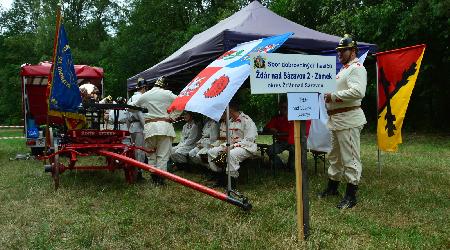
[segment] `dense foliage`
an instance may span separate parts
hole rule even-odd
[[[194,35],[204,30],[248,4],[249,0],[141,0],[125,1],[103,0],[66,0],[63,6],[64,21],[76,63],[104,67],[106,92],[114,96],[126,94],[126,79],[157,63],[179,48]],[[424,43],[428,44],[419,77],[410,103],[405,125],[408,129],[445,130],[450,129],[450,119],[446,114],[446,97],[450,95],[447,73],[450,57],[448,48],[450,16],[450,2],[442,0],[352,0],[345,1],[331,0],[264,0],[263,3],[278,14],[307,27],[323,32],[340,36],[345,33],[351,33],[359,40],[378,44],[380,51]],[[20,98],[20,81],[18,76],[20,65],[24,63],[35,64],[42,61],[51,59],[54,31],[56,0],[14,0],[12,7],[8,10],[0,10],[0,98],[0,124],[20,124],[21,109],[17,102]],[[256,96],[249,96],[244,109],[251,110],[259,109],[257,120],[263,120],[273,112],[272,107],[276,97]],[[370,81],[364,105],[369,120],[375,121],[375,97],[376,93],[374,66],[369,64]]]

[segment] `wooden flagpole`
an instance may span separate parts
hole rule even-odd
[[[379,98],[378,80],[378,63],[376,62],[376,99],[377,104],[376,107],[377,125],[376,127],[377,129],[378,130],[378,121],[379,101],[378,97]],[[377,159],[378,173],[380,177],[381,175],[381,168],[380,155],[380,151],[378,139],[378,131],[377,131],[376,135],[377,137]]]
[[[49,123],[50,99],[54,74],[54,67],[56,59],[57,50],[61,20],[61,5],[59,4],[57,5],[56,16],[56,23],[55,36],[53,50],[52,64],[50,69],[50,73],[48,78],[47,89],[47,110],[46,125],[46,129],[45,138],[46,136],[44,155],[46,155],[50,142],[49,143],[50,138]]]

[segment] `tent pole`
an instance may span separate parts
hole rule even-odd
[[[376,104],[377,102],[376,108],[377,126],[377,131],[378,129],[378,112],[379,106],[378,108],[379,101],[378,103],[379,97],[378,80],[378,64],[377,61],[375,65],[376,67]],[[376,134],[377,138],[376,140],[377,142],[377,161],[378,173],[380,177],[381,175],[381,171],[380,154],[380,150],[378,140],[378,130]]]
[[[232,190],[231,186],[231,182],[230,169],[231,171],[230,164],[230,142],[229,123],[229,117],[230,119],[229,110],[229,104],[226,109],[226,133],[227,141],[226,145],[227,159],[227,169],[225,170],[227,173],[227,190],[230,191]]]

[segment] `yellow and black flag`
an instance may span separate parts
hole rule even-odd
[[[379,149],[384,151],[393,152],[397,151],[398,144],[402,143],[401,130],[403,122],[408,105],[419,71],[426,46],[426,44],[377,53],[378,77],[378,111],[377,140]]]

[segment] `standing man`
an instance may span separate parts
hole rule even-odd
[[[129,109],[127,113],[127,124],[131,137],[131,142],[140,147],[144,147],[144,136],[143,132],[145,124],[145,121],[142,112],[137,110],[131,110]],[[136,90],[133,95],[128,101],[127,105],[134,105],[137,101],[146,91],[147,84],[144,78],[139,78],[135,90]],[[135,153],[136,160],[140,162],[145,162],[145,153],[140,150],[136,150]],[[142,180],[143,178],[141,169],[138,169],[138,179]]]
[[[337,81],[337,88],[336,92],[328,93],[324,95],[329,117],[328,126],[331,132],[331,137],[332,149],[329,155],[330,166],[328,170],[329,179],[327,188],[319,194],[320,198],[339,195],[337,188],[341,180],[347,182],[346,192],[342,200],[338,203],[337,208],[342,209],[354,207],[357,203],[356,194],[362,171],[362,166],[360,158],[360,133],[366,121],[364,113],[360,106],[365,93],[367,82],[367,73],[365,68],[359,61],[357,57],[358,50],[356,42],[347,33],[340,41],[337,48],[336,48],[339,60],[343,66],[336,77]]]
[[[165,89],[166,85],[163,76],[156,81],[153,88],[143,94],[134,105],[148,109],[148,113],[144,114],[145,121],[144,132],[144,137],[147,148],[155,149],[155,152],[148,155],[148,163],[155,166],[161,170],[167,171],[167,163],[169,159],[173,140],[176,136],[172,122],[180,113],[171,112],[170,116],[167,110],[168,108],[177,96],[170,91]],[[164,179],[156,175],[152,175],[153,182],[158,185],[165,185]]]

